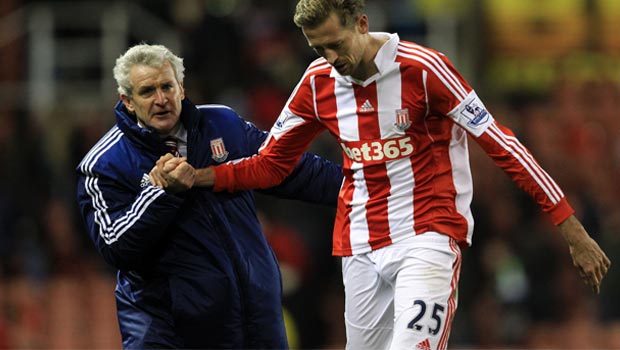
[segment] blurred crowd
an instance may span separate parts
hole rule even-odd
[[[452,35],[474,34],[476,47],[446,45],[445,51],[459,52],[455,63],[478,92],[495,118],[509,126],[562,188],[585,226],[611,259],[612,266],[598,296],[588,290],[573,267],[565,241],[531,199],[517,188],[470,139],[470,149],[475,189],[473,209],[476,222],[473,246],[464,251],[458,307],[449,348],[506,348],[607,349],[620,348],[620,303],[614,300],[620,293],[620,130],[620,52],[586,44],[578,60],[561,56],[545,61],[554,78],[541,77],[541,82],[501,89],[502,77],[496,75],[502,56],[493,52],[493,42],[486,41],[484,18],[462,18],[457,11],[449,18],[457,26]],[[115,282],[114,271],[103,263],[86,234],[76,209],[74,168],[87,151],[114,123],[111,100],[72,116],[71,98],[62,101],[44,118],[27,108],[7,103],[0,95],[0,306],[0,348],[120,348],[113,293]],[[269,129],[309,61],[316,57],[290,19],[295,1],[183,0],[179,1],[133,1],[176,29],[186,67],[185,93],[194,103],[225,103],[262,128]],[[339,260],[331,256],[332,209],[256,196],[264,230],[280,262],[284,283],[287,328],[292,348],[337,349],[344,346],[343,295]],[[402,38],[430,45],[431,24],[420,8],[433,2],[408,0],[367,1],[374,30],[399,32]],[[0,46],[0,82],[21,81],[28,78],[27,38],[19,38]],[[312,145],[310,150],[340,163],[340,148],[325,134]],[[0,20],[14,10],[33,1],[8,0],[0,4]],[[588,67],[588,74],[575,74],[574,66]],[[477,10],[489,1],[472,1]],[[127,44],[143,40],[134,36]],[[442,0],[448,6],[457,2]]]

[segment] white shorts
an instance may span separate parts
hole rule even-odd
[[[457,305],[457,289],[461,263],[461,251],[455,241],[448,236],[432,232],[410,237],[386,247],[371,252],[342,258],[343,281],[345,292],[345,317],[347,340],[346,348],[352,350],[375,349],[446,349],[451,325]]]

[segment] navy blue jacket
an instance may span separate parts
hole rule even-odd
[[[215,193],[209,188],[193,188],[180,194],[171,194],[150,184],[148,175],[158,158],[166,152],[164,144],[153,130],[139,127],[120,101],[115,108],[117,123],[89,152],[78,166],[78,203],[91,239],[106,262],[118,269],[116,295],[119,322],[124,348],[288,348],[281,309],[281,279],[276,259],[263,234],[256,215],[253,192]],[[180,119],[188,132],[188,162],[197,169],[256,154],[267,134],[239,117],[232,109],[221,105],[195,106],[185,98]],[[295,170],[282,184],[266,191],[277,196],[335,206],[342,179],[340,166],[306,153]]]

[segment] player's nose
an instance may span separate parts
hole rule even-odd
[[[333,50],[326,49],[324,55],[325,59],[329,62],[328,63],[333,65],[336,61],[338,57],[338,54]]]

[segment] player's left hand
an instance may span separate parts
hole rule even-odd
[[[609,259],[597,243],[590,237],[576,217],[572,216],[559,225],[560,230],[569,244],[569,249],[573,262],[574,266],[578,269],[584,283],[591,287],[594,292],[598,294],[600,290],[601,283],[611,264]]]

